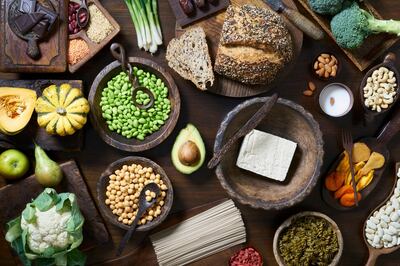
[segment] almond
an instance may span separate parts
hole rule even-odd
[[[308,86],[309,90],[314,91],[315,91],[316,87],[316,86],[311,80],[309,83],[308,81]]]
[[[308,96],[312,96],[313,94],[313,92],[311,90],[307,90],[303,92],[303,95]]]

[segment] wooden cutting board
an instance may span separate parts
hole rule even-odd
[[[352,50],[341,48],[342,50],[361,72],[366,69],[379,57],[399,40],[398,36],[393,35],[381,34],[376,35],[372,35],[368,37],[362,46],[358,49]],[[316,13],[312,10],[308,4],[308,0],[297,0],[310,14],[335,42],[335,39],[330,28],[330,22],[329,17],[323,16]],[[367,10],[377,18],[383,18],[374,7],[366,0],[364,0],[359,6]]]
[[[15,0],[2,0],[0,4],[0,33],[2,36],[2,40],[0,43],[0,71],[5,72],[40,72],[44,73],[57,72],[65,72],[67,68],[66,56],[68,36],[67,32],[68,14],[68,0],[50,0],[54,8],[59,15],[59,18],[55,29],[47,38],[39,42],[39,47],[42,55],[40,59],[34,60],[26,55],[27,43],[26,41],[21,39],[14,34],[7,23],[9,6]],[[42,0],[38,0],[39,4]]]
[[[58,151],[79,151],[83,146],[84,139],[83,128],[70,136],[65,136],[65,137],[49,135],[44,129],[39,127],[36,120],[35,111],[30,121],[23,131],[16,135],[12,136],[8,136],[0,133],[0,148],[17,148],[21,149],[34,148],[32,140],[36,140],[34,141],[45,150]],[[60,85],[64,83],[68,83],[75,88],[83,89],[82,81],[78,80],[0,80],[0,87],[13,87],[28,88],[36,91],[39,98],[44,88],[51,84]]]
[[[215,73],[215,80],[214,85],[207,91],[220,95],[232,97],[248,97],[257,95],[268,91],[279,84],[280,80],[288,75],[295,64],[294,63],[301,51],[303,39],[303,33],[282,15],[292,37],[294,48],[294,60],[286,66],[277,79],[272,83],[268,85],[246,85],[239,82],[228,79]],[[175,34],[177,38],[184,33],[189,27],[200,26],[205,30],[209,47],[212,63],[214,64],[220,39],[220,35],[225,18],[226,11],[213,16],[195,23],[191,26],[183,29],[177,23]],[[231,4],[238,5],[250,4],[265,8],[269,8],[267,4],[262,0],[231,0]],[[290,8],[297,10],[297,8],[293,0],[282,0]]]
[[[83,230],[84,239],[80,249],[85,252],[93,249],[97,246],[106,243],[110,240],[110,236],[101,216],[100,216],[93,199],[75,161],[71,160],[60,165],[64,174],[64,178],[62,182],[56,189],[58,193],[65,192],[69,192],[74,193],[77,197],[79,207],[85,219]],[[16,183],[8,185],[0,189],[0,223],[3,234],[5,233],[5,224],[9,221],[17,217],[24,209],[27,203],[38,196],[44,189],[36,180],[34,175],[31,176]],[[17,264],[20,264],[18,256],[12,252]]]
[[[215,206],[227,200],[226,198],[187,210],[172,214],[158,227],[149,233],[147,232],[137,232],[133,235],[128,247],[121,257],[116,258],[111,256],[108,260],[95,261],[89,262],[88,266],[103,265],[103,266],[112,265],[121,265],[140,266],[144,265],[149,266],[158,266],[156,255],[150,240],[148,236],[152,234],[175,225]],[[230,257],[237,251],[241,249],[244,245],[237,245],[213,255],[192,263],[189,265],[194,266],[223,265],[227,265]],[[118,247],[119,239],[114,239],[115,247]]]

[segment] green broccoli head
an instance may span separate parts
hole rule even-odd
[[[310,7],[317,13],[324,15],[333,15],[337,14],[341,10],[343,6],[344,0],[308,0]]]
[[[388,20],[380,20],[375,18],[368,12],[360,8],[357,3],[353,3],[352,5],[346,8],[336,15],[335,15],[331,21],[331,29],[337,43],[342,47],[349,49],[355,49],[361,46],[365,39],[371,34],[383,32],[400,35],[400,21]]]
[[[335,15],[331,21],[331,29],[337,43],[342,47],[349,49],[353,49],[358,48],[369,34],[368,27],[368,21],[366,17],[356,3],[347,8],[341,11],[339,14]]]

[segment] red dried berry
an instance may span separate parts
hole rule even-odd
[[[263,265],[262,258],[260,254],[255,248],[251,247],[247,247],[240,250],[231,257],[229,261],[229,266],[261,266]]]

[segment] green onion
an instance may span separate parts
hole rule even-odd
[[[157,0],[124,0],[127,6],[133,22],[137,36],[138,42],[138,47],[154,54],[157,50],[159,45],[162,45],[162,34],[158,12],[158,5]]]

